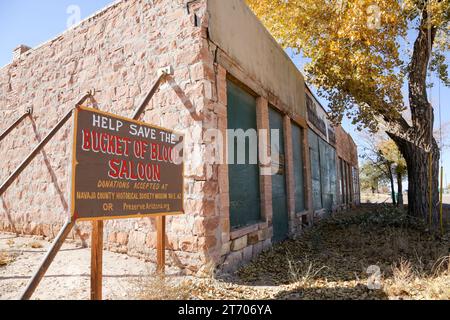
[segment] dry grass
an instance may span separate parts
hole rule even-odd
[[[307,231],[299,239],[286,242],[261,255],[257,260],[241,269],[233,280],[195,281],[192,285],[192,294],[201,299],[450,299],[449,246],[448,234],[443,236],[428,232],[426,227],[419,221],[406,216],[403,211],[387,206],[366,206],[361,209],[322,221]],[[375,282],[379,284],[379,290],[369,289],[368,285],[373,279],[373,270],[380,270]]]
[[[322,270],[326,268],[326,266],[317,267],[314,262],[309,260],[307,256],[305,258],[298,261],[294,261],[294,259],[287,259],[289,269],[289,278],[291,283],[295,283],[300,286],[304,286],[314,279],[319,275]]]
[[[4,267],[8,265],[14,261],[15,260],[13,256],[12,256],[6,252],[0,252],[0,267]]]
[[[188,283],[184,281],[177,283],[175,281],[156,275],[146,278],[139,279],[137,283],[137,292],[136,297],[141,300],[187,300],[191,298],[190,291],[190,287]]]
[[[185,281],[171,281],[155,277],[141,282],[138,298],[154,300],[167,299],[219,299],[223,300],[258,299],[300,299],[305,300],[334,299],[450,299],[449,234],[442,236],[431,232],[419,221],[406,216],[403,211],[387,206],[374,206],[370,205],[320,222],[306,232],[298,239],[287,241],[262,254],[254,261],[241,269],[234,275],[215,279],[211,276],[206,279],[192,279]],[[208,268],[206,274],[214,274]]]
[[[402,259],[392,267],[392,277],[386,281],[385,290],[389,296],[395,299],[411,299],[409,298],[419,297],[423,299],[435,299],[446,300],[450,299],[450,274],[448,271],[448,257],[443,257],[436,262],[438,266],[431,274],[414,266],[411,262]]]

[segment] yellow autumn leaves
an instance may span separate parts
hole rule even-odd
[[[413,0],[400,1],[396,0],[247,0],[248,4],[283,47],[290,48],[312,60],[305,68],[306,75],[309,81],[329,97],[333,111],[338,111],[332,116],[338,120],[342,117],[342,111],[346,110],[353,115],[356,121],[372,128],[376,128],[378,116],[396,117],[404,110],[402,88],[405,79],[407,62],[400,59],[407,51],[401,45],[421,14],[421,1]],[[440,28],[448,28],[450,0],[429,0],[429,10],[433,15],[432,23],[438,24]]]

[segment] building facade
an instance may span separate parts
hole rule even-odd
[[[178,131],[185,135],[185,216],[167,217],[167,262],[191,274],[203,274],[213,267],[225,272],[236,269],[276,243],[299,234],[317,216],[357,204],[359,195],[357,156],[356,147],[350,136],[340,127],[332,128],[322,107],[314,107],[315,99],[305,84],[303,76],[278,44],[242,0],[152,1],[141,0],[131,1],[122,0],[116,2],[57,37],[32,50],[22,45],[16,50],[12,62],[0,70],[0,131],[4,131],[26,108],[33,107],[33,114],[1,142],[0,181],[4,181],[33,148],[86,91],[96,89],[95,98],[101,110],[129,118],[144,98],[157,78],[157,69],[170,65],[174,70],[149,103],[141,120],[159,126]],[[0,213],[0,230],[44,236],[54,238],[68,216],[71,125],[66,125],[45,148],[1,198]],[[208,161],[209,147],[214,139],[209,133],[214,129],[225,138],[232,129],[253,130],[267,133],[265,137],[258,134],[253,143],[264,153],[270,154],[269,146],[263,140],[271,141],[270,147],[280,151],[276,174],[263,174],[274,164],[233,164]],[[105,247],[110,250],[155,260],[156,228],[153,218],[135,220],[116,220],[105,223]],[[72,237],[89,239],[90,224],[79,223]],[[221,153],[228,155],[235,143],[235,139],[225,139]]]
[[[341,126],[334,126],[330,120],[326,111],[308,87],[306,85],[306,91],[307,119],[309,130],[308,135],[308,139],[310,154],[310,159],[313,203],[312,207],[315,217],[320,217],[327,214],[347,209],[360,204],[359,177],[359,171],[357,147],[352,138],[349,134],[345,132]]]

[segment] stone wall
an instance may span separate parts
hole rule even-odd
[[[358,162],[358,158],[357,147],[351,136],[340,127],[336,128],[336,138],[337,142],[336,143],[337,155],[348,163],[357,168],[359,167]]]
[[[166,0],[124,0],[116,3],[56,38],[36,48],[19,47],[12,63],[0,70],[0,133],[28,107],[33,107],[34,113],[0,143],[2,159],[0,166],[0,181],[4,181],[33,148],[88,90],[97,90],[95,97],[100,109],[129,118],[143,100],[157,78],[157,69],[170,65],[174,68],[174,75],[168,78],[150,102],[141,120],[159,126],[175,130],[185,134],[185,216],[167,217],[167,262],[188,273],[206,274],[219,265],[222,271],[231,271],[272,246],[272,184],[270,176],[260,176],[262,222],[240,230],[230,230],[228,173],[227,164],[209,164],[207,157],[210,145],[209,129],[218,129],[226,138],[227,120],[227,78],[239,82],[257,95],[257,129],[269,129],[268,107],[272,106],[284,115],[287,190],[290,236],[298,235],[312,219],[312,210],[295,212],[291,127],[293,121],[304,130],[304,177],[307,208],[312,208],[311,178],[303,79],[298,70],[292,77],[300,80],[294,100],[296,105],[289,105],[288,92],[281,96],[266,82],[234,58],[226,48],[222,48],[209,38],[210,14],[207,10],[208,1]],[[39,235],[52,238],[57,234],[68,215],[70,154],[71,150],[71,125],[67,124],[53,139],[1,198],[0,209],[0,230]],[[110,250],[142,257],[152,261],[156,259],[156,223],[153,218],[109,221],[105,224],[105,247]],[[79,223],[71,238],[89,241],[90,223]],[[269,45],[261,55],[274,53]],[[256,21],[247,22],[254,26]]]
[[[186,135],[186,154],[194,155],[199,159],[188,159],[185,166],[185,197],[186,216],[168,217],[168,262],[190,272],[196,272],[210,260],[210,253],[217,249],[218,201],[217,168],[205,166],[202,162],[204,156],[203,129],[217,126],[216,110],[212,110],[213,84],[212,57],[207,49],[206,30],[201,24],[206,8],[205,0],[192,3],[188,14],[185,1],[120,1],[68,31],[35,49],[21,50],[12,63],[0,70],[0,132],[10,125],[27,107],[32,106],[35,111],[0,144],[0,151],[3,160],[0,166],[0,181],[4,181],[33,148],[77,101],[90,89],[98,90],[95,96],[101,110],[130,117],[155,82],[159,68],[169,65],[174,66],[174,75],[160,89],[148,106],[142,120],[152,124],[177,130]],[[59,132],[2,197],[0,207],[0,230],[40,235],[50,238],[55,236],[68,215],[69,173],[71,142],[71,124],[69,123]],[[156,236],[154,219],[107,221],[105,228],[105,246],[109,249],[154,260]],[[89,239],[90,223],[79,223],[72,237]]]
[[[280,104],[292,114],[306,117],[304,86],[304,77],[283,49],[246,4],[244,0],[208,0],[209,34],[211,41],[225,51],[232,60],[244,69],[246,74],[258,81],[261,87],[277,96]]]
[[[227,47],[223,48],[218,45],[211,39],[208,44],[211,55],[216,60],[211,64],[216,70],[217,95],[218,100],[214,108],[220,110],[217,114],[218,118],[218,128],[222,132],[222,136],[226,136],[227,122],[227,79],[238,83],[257,97],[256,113],[258,130],[265,129],[269,135],[269,105],[275,108],[284,115],[284,124],[287,174],[286,175],[289,222],[289,236],[294,237],[302,231],[303,226],[312,216],[309,211],[299,213],[295,212],[294,188],[293,187],[294,179],[293,174],[291,125],[293,121],[304,130],[304,156],[305,192],[309,195],[311,189],[309,163],[309,149],[307,143],[307,123],[304,117],[305,110],[304,99],[295,108],[302,110],[301,114],[297,113],[292,106],[286,104],[282,98],[256,76],[249,72],[245,63],[241,64],[232,57]],[[241,265],[247,263],[256,257],[263,251],[272,247],[273,230],[272,183],[271,176],[260,175],[261,207],[261,222],[235,231],[230,228],[228,168],[225,164],[218,167],[220,210],[219,209],[221,235],[220,239],[221,249],[217,260],[221,270],[226,272],[233,271]],[[307,203],[311,209],[312,198],[308,196]],[[300,83],[302,93],[305,89],[303,79]],[[259,141],[259,149],[263,149],[263,144]],[[266,166],[260,165],[260,171],[264,170]],[[234,21],[241,25],[244,21]],[[259,53],[264,56],[264,51]],[[277,65],[272,63],[272,68]],[[251,19],[256,19],[253,15]],[[269,150],[265,151],[270,154]]]
[[[337,141],[336,148],[338,157],[345,161],[350,167],[350,175],[352,175],[352,171],[355,170],[359,175],[359,168],[357,147],[350,134],[346,133],[340,126],[336,130],[336,137]],[[349,184],[347,193],[351,193],[351,202],[350,207],[360,204],[359,177],[355,179],[353,176],[350,176],[348,182]],[[338,167],[339,165],[339,159],[338,161]],[[356,182],[356,188],[354,187]],[[344,205],[343,207],[349,207]]]

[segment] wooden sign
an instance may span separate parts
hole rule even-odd
[[[72,183],[71,208],[72,220],[100,220],[165,215],[183,214],[183,173],[182,150],[183,136],[172,131],[85,107],[78,107],[75,112],[74,138],[72,168]]]

